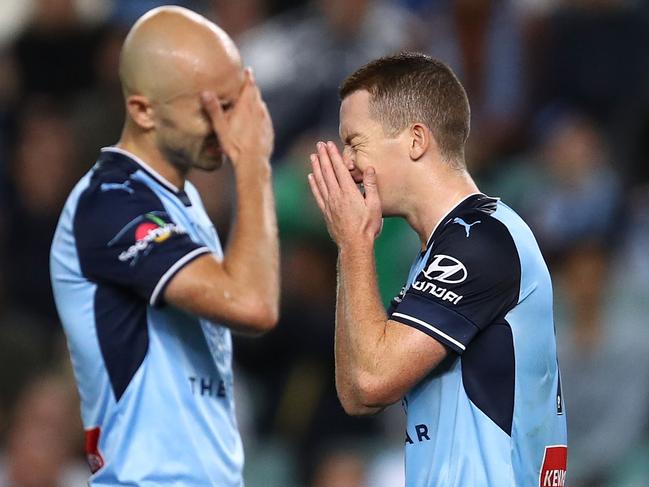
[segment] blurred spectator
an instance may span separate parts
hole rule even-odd
[[[583,243],[592,243],[610,246],[616,241],[612,230],[617,224],[621,199],[621,187],[619,179],[612,167],[610,151],[602,134],[591,119],[575,111],[557,106],[550,108],[539,118],[537,136],[539,143],[537,150],[502,166],[491,181],[486,181],[484,185],[487,191],[499,196],[523,215],[532,227],[547,258],[562,254]]]
[[[35,93],[50,95],[54,97],[69,97],[79,90],[87,88],[94,82],[92,68],[100,32],[95,28],[91,28],[81,23],[73,0],[35,0],[34,14],[26,29],[17,38],[11,50],[17,65],[23,96],[28,96]]]
[[[79,90],[74,98],[70,115],[73,128],[76,136],[75,142],[78,158],[87,170],[97,159],[100,148],[115,144],[120,137],[124,116],[124,104],[118,72],[119,58],[121,47],[125,34],[121,29],[105,30],[98,43],[91,67],[95,81],[93,85],[83,90]]]
[[[357,452],[348,447],[346,448],[332,449],[323,456],[316,469],[313,480],[311,484],[314,487],[363,487],[365,483],[366,462],[364,457]]]
[[[251,29],[264,21],[268,14],[269,2],[262,0],[237,0],[236,2],[225,0],[211,0],[211,16],[217,23],[222,28],[238,43],[241,36]]]
[[[54,101],[46,99],[35,99],[25,106],[19,121],[16,144],[10,170],[13,185],[9,201],[4,254],[0,258],[11,306],[34,313],[57,323],[49,279],[49,248],[60,210],[67,194],[80,174],[76,154],[76,146],[69,120]]]
[[[81,441],[80,433],[81,427],[78,417],[78,402],[74,383],[59,377],[46,375],[33,382],[26,388],[16,406],[8,436],[6,453],[0,467],[0,487],[80,487],[87,484],[87,468],[79,462],[75,454]]]
[[[17,312],[0,305],[0,441],[3,437],[7,426],[6,421],[22,389],[38,374],[51,363],[52,357],[51,343],[47,342],[41,331],[46,325],[30,314]]]
[[[467,160],[474,170],[487,170],[483,166],[517,148],[523,118],[528,108],[527,78],[523,39],[523,20],[513,0],[444,0],[433,2],[422,2],[419,8],[429,24],[421,43],[425,51],[449,64],[458,75],[465,87],[471,103],[472,120],[471,135],[467,149]]]
[[[338,124],[338,104],[337,88],[347,74],[372,58],[406,48],[410,45],[412,28],[415,22],[406,10],[388,2],[377,0],[314,0],[305,7],[293,10],[266,22],[241,38],[243,58],[254,68],[256,78],[263,92],[275,124],[276,136],[276,158],[282,158],[302,133],[316,130],[322,133],[336,133]]]
[[[542,33],[545,40],[544,50],[541,57],[533,59],[536,67],[535,86],[539,101],[544,102],[558,98],[565,99],[596,116],[602,122],[610,121],[620,106],[626,105],[628,100],[633,100],[644,92],[649,71],[649,58],[646,54],[646,47],[649,42],[649,16],[638,7],[647,3],[630,0],[599,0],[574,2],[562,1],[557,3],[558,11],[549,17]]]

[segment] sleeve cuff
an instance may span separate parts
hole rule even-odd
[[[196,249],[195,249],[186,254],[174,263],[161,277],[155,287],[150,297],[149,302],[150,306],[155,306],[159,304],[164,290],[171,279],[177,272],[190,262],[201,255],[212,252],[208,247],[201,247]]]
[[[407,293],[403,300],[389,318],[417,329],[446,345],[459,354],[463,353],[470,342],[480,329],[459,313],[424,297]]]

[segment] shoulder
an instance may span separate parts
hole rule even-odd
[[[102,221],[105,225],[112,221],[121,219],[129,215],[134,216],[149,211],[160,211],[164,209],[162,203],[152,189],[142,182],[131,177],[132,173],[120,167],[113,167],[109,164],[98,163],[93,169],[86,187],[79,196],[75,218],[76,221],[89,219]]]
[[[432,243],[431,256],[442,253],[447,253],[454,257],[483,270],[491,268],[495,272],[502,270],[504,265],[509,270],[519,265],[519,258],[515,242],[509,229],[503,222],[493,216],[495,211],[482,208],[470,208],[452,215],[442,223],[443,227]]]

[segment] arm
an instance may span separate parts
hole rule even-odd
[[[354,349],[349,346],[350,338],[346,317],[347,313],[346,307],[347,303],[344,280],[341,261],[339,255],[338,266],[338,277],[336,307],[335,338],[335,376],[336,388],[341,403],[348,414],[360,413],[371,414],[380,412],[383,408],[361,407],[362,402],[354,387],[354,381],[351,367],[352,361],[350,355],[350,351]]]
[[[318,154],[311,157],[313,172],[309,178],[310,187],[323,214],[330,233],[339,246],[339,267],[338,298],[336,314],[336,385],[341,402],[348,414],[372,414],[397,401],[443,359],[447,352],[443,345],[417,330],[387,319],[378,292],[374,255],[374,241],[380,230],[381,222],[381,211],[374,171],[369,167],[364,175],[365,199],[358,191],[334,144],[318,145]]]
[[[234,171],[238,206],[234,224],[233,234],[222,262],[209,255],[199,257],[181,269],[172,279],[165,290],[164,297],[167,302],[193,313],[217,321],[224,321],[234,329],[251,332],[263,332],[273,328],[278,320],[279,294],[279,248],[269,160],[273,142],[273,132],[269,114],[249,71],[240,96],[231,114],[223,114],[218,98],[211,94],[205,94],[203,98],[205,108],[224,150],[231,160]]]

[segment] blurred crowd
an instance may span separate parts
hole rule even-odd
[[[155,0],[24,0],[0,4],[0,487],[74,487],[84,485],[87,474],[76,390],[49,286],[48,251],[60,209],[74,182],[93,165],[99,148],[117,142],[124,116],[117,67],[120,45],[131,23],[148,9],[166,2],[187,6],[210,17],[230,33],[241,48],[245,63],[252,66],[275,123],[276,145],[273,162],[283,260],[282,314],[278,329],[260,339],[237,338],[235,351],[239,420],[246,448],[246,479],[249,486],[375,487],[402,485],[403,412],[397,404],[375,418],[348,418],[338,403],[333,382],[333,323],[336,251],[311,200],[306,181],[308,155],[316,140],[337,140],[338,108],[337,89],[344,76],[372,58],[404,50],[422,50],[450,64],[465,85],[472,105],[472,130],[466,160],[484,193],[500,197],[526,219],[535,232],[552,272],[556,298],[555,317],[569,432],[568,485],[596,487],[649,486],[649,55],[649,2],[638,0],[193,0],[162,2]],[[403,221],[387,220],[376,248],[382,296],[387,303],[401,289],[419,242]],[[223,240],[227,237],[233,203],[232,174],[226,169],[214,174],[192,174]]]

